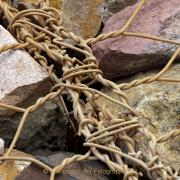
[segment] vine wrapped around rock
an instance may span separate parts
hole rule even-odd
[[[44,173],[51,172],[50,180],[53,180],[56,173],[61,171],[73,161],[81,161],[86,159],[93,160],[100,160],[105,163],[112,170],[117,170],[124,174],[124,180],[137,180],[139,176],[144,175],[139,170],[141,166],[146,170],[150,179],[161,179],[166,180],[174,179],[179,175],[174,170],[159,163],[159,158],[156,152],[156,144],[163,142],[172,137],[180,135],[180,130],[176,130],[156,139],[154,135],[148,132],[148,130],[142,127],[139,121],[137,112],[129,106],[129,98],[120,90],[130,88],[145,83],[150,83],[154,81],[172,81],[179,82],[180,80],[161,78],[160,77],[170,66],[180,51],[179,47],[164,69],[154,77],[148,77],[142,80],[137,80],[129,84],[125,84],[117,85],[111,81],[104,79],[102,71],[98,69],[98,63],[96,59],[93,55],[91,49],[88,45],[107,38],[112,38],[121,35],[132,35],[180,45],[176,42],[169,40],[145,35],[125,33],[126,30],[144,4],[146,0],[143,0],[125,26],[119,31],[101,35],[96,38],[85,40],[68,31],[61,26],[63,21],[62,16],[59,11],[54,8],[43,6],[44,2],[40,2],[43,8],[39,9],[35,9],[25,10],[20,12],[14,8],[10,7],[6,1],[0,0],[0,15],[7,19],[9,23],[8,29],[13,36],[17,39],[18,44],[1,46],[0,53],[9,49],[17,50],[25,48],[31,56],[43,66],[48,72],[53,86],[49,94],[42,98],[38,99],[36,103],[26,109],[3,104],[0,104],[1,107],[12,109],[16,111],[24,112],[23,116],[13,140],[5,156],[0,157],[1,162],[12,159],[22,161],[30,161],[35,163],[42,167]],[[89,147],[89,151],[84,155],[76,155],[70,158],[65,159],[61,164],[53,169],[41,162],[33,158],[13,157],[9,156],[17,141],[27,116],[35,111],[45,102],[54,98],[59,97],[63,106],[69,121],[76,135],[85,136],[85,141],[84,146]],[[141,156],[142,152],[135,152],[134,148],[135,144],[131,137],[138,132],[143,134],[149,142],[149,163],[144,163]],[[123,106],[126,113],[122,112],[117,116],[108,111],[105,104],[101,104],[98,100],[99,96],[102,96],[116,104]],[[95,89],[88,88],[96,82],[100,82],[105,86],[113,89],[113,92],[119,95],[121,101],[113,99]],[[53,69],[55,65],[48,66],[48,62],[46,58],[40,54],[44,50],[50,58],[62,64],[63,76],[59,79],[56,75],[56,71]],[[76,57],[70,58],[64,49],[61,48],[62,46],[79,52],[85,55],[86,58],[81,62]],[[62,95],[67,95],[69,100],[73,105],[73,111],[69,113],[63,100]],[[124,153],[116,144],[117,139],[123,140],[128,148],[128,154]],[[35,15],[40,16],[42,27],[32,23],[28,16]],[[79,98],[82,92],[86,97],[86,101],[91,105],[91,109],[86,109],[84,101]],[[73,40],[77,47],[64,43],[65,38]],[[129,168],[123,159],[131,160],[134,164],[133,168]],[[111,153],[103,154],[99,153],[99,148]],[[103,123],[107,120],[108,124]],[[83,83],[88,81],[88,84]]]

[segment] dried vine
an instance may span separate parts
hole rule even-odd
[[[128,97],[120,90],[130,88],[145,83],[150,83],[154,81],[167,81],[180,82],[180,79],[159,78],[170,66],[180,51],[179,47],[163,70],[154,77],[150,77],[140,80],[136,80],[128,84],[117,85],[110,81],[103,78],[103,73],[98,68],[98,63],[96,59],[93,55],[91,49],[88,45],[107,38],[112,38],[120,35],[135,36],[176,44],[180,46],[180,42],[170,40],[151,36],[124,32],[128,27],[143,5],[146,0],[142,1],[130,19],[121,31],[101,35],[96,38],[85,40],[68,31],[62,26],[63,18],[59,11],[54,8],[47,7],[43,1],[39,3],[41,8],[21,11],[21,12],[9,6],[8,2],[0,0],[0,17],[2,13],[9,23],[8,29],[13,36],[17,39],[18,43],[11,45],[5,45],[0,48],[0,53],[9,49],[17,50],[25,48],[31,56],[43,66],[48,72],[53,86],[49,94],[44,97],[37,100],[37,103],[25,109],[3,104],[0,104],[1,107],[12,109],[20,112],[24,112],[24,114],[18,128],[15,136],[8,150],[4,156],[0,158],[1,163],[6,160],[30,161],[35,163],[44,168],[44,173],[51,172],[50,180],[53,180],[55,175],[72,162],[77,161],[81,161],[85,159],[94,160],[100,160],[105,163],[112,170],[118,170],[124,174],[124,180],[137,180],[142,174],[139,170],[141,166],[146,170],[150,179],[165,180],[177,179],[178,172],[161,164],[158,156],[156,152],[156,145],[180,134],[180,130],[175,130],[156,139],[154,135],[150,133],[144,128],[140,124],[137,112],[129,106],[129,102]],[[72,128],[77,136],[83,135],[85,138],[84,146],[89,146],[89,151],[84,155],[76,155],[70,158],[66,158],[61,164],[53,169],[49,167],[45,164],[33,158],[17,157],[13,157],[9,156],[13,148],[17,141],[27,116],[37,110],[37,108],[47,101],[55,98],[59,97]],[[131,137],[138,132],[145,136],[149,143],[149,163],[142,162],[141,151],[135,152],[134,148],[135,144]],[[106,105],[98,102],[99,96],[103,96],[109,100],[124,107],[128,118],[124,118],[123,112],[117,117],[106,109]],[[113,89],[113,92],[119,95],[120,101],[115,100],[100,92],[88,87],[96,82],[100,82],[105,86]],[[47,59],[40,54],[44,50],[50,58],[62,64],[63,76],[59,79],[56,75],[56,71],[53,69],[55,65],[48,66]],[[70,58],[62,46],[69,48],[84,54],[86,58],[81,63],[76,57]],[[32,23],[27,17],[31,15],[38,15],[41,19],[41,27]],[[61,95],[67,95],[69,100],[73,105],[73,111],[69,113]],[[128,149],[128,154],[124,153],[116,144],[117,139],[124,141]],[[87,97],[86,100],[92,107],[91,109],[86,109],[84,100],[79,99],[82,93]],[[129,168],[127,164],[123,161],[122,157],[130,160],[134,162],[133,168]],[[70,46],[63,41],[66,39],[72,39],[78,47]],[[97,148],[110,152],[111,156],[99,152]],[[108,126],[104,126],[104,120],[109,122]],[[82,82],[89,80],[87,84]]]

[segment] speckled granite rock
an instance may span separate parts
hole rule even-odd
[[[50,7],[54,7],[57,9],[62,13],[63,17],[63,22],[62,26],[68,31],[72,32],[76,35],[82,37],[83,39],[87,39],[95,36],[98,31],[100,27],[103,15],[104,9],[104,0],[85,0],[87,1],[81,0],[59,0],[55,1],[51,0],[49,1],[49,5]],[[29,4],[27,7],[21,3],[18,6],[19,10],[30,8]],[[39,1],[35,0],[24,0],[23,3],[29,3],[27,2],[35,3],[35,4]],[[70,40],[69,40],[64,41],[71,44],[75,44],[74,42]]]
[[[148,131],[154,134],[157,138],[164,134],[168,133],[172,130],[178,129],[180,126],[180,83],[170,82],[157,82],[157,81],[150,84],[143,84],[132,88],[128,90],[122,90],[129,98],[130,102],[130,107],[136,110],[139,116],[141,125],[149,130]],[[163,143],[157,144],[157,152],[160,157],[160,161],[165,165],[168,165],[176,169],[180,168],[180,136],[174,137],[176,138],[171,138],[167,141]],[[136,145],[136,151],[142,151],[144,160],[147,162],[148,158],[148,154],[149,146],[147,140],[140,134],[138,134],[133,137]],[[126,83],[138,79],[142,79],[146,77],[152,77],[156,75],[161,69],[156,69],[146,72],[137,74],[133,76],[128,77],[120,78],[115,81],[116,84]],[[162,77],[180,79],[180,64],[173,64],[170,68]],[[108,109],[116,116],[118,116],[118,112],[122,112],[123,108],[114,103],[106,100],[101,96],[98,101],[106,103]],[[120,98],[115,94],[108,88],[104,88],[100,91],[117,100]]]
[[[0,165],[0,179],[3,180],[14,180],[15,177],[22,171],[23,171],[23,169],[27,167],[32,163],[28,161],[20,161],[14,160],[10,160],[8,161],[3,161],[5,162]],[[11,153],[10,156],[23,157],[29,157],[33,158],[34,157],[30,155],[14,149]],[[6,152],[7,148],[5,151]]]
[[[114,79],[118,77],[133,74],[140,72],[149,70],[153,68],[162,67],[171,57],[177,49],[179,47],[172,44],[166,43],[138,37],[126,36],[119,36],[115,38],[110,38],[103,41],[98,42],[91,46],[95,57],[96,57],[99,63],[99,67],[103,72],[104,78],[109,79]],[[180,11],[179,0],[175,0],[171,1],[167,0],[151,0],[146,2],[130,25],[125,32],[139,33],[173,40],[180,41]],[[129,6],[111,17],[106,24],[104,28],[102,33],[109,33],[113,31],[118,31],[122,29],[134,12],[138,6],[140,1],[133,6]],[[179,54],[177,60],[180,60]]]
[[[22,150],[29,153],[35,150],[40,148],[57,151],[62,150],[65,146],[66,136],[67,120],[60,102],[58,98],[55,99],[50,101],[45,102],[42,106],[41,106],[34,112],[28,115],[28,116],[25,123],[19,138],[16,144],[16,148],[20,150]],[[5,140],[5,147],[9,147],[10,143],[12,140],[16,132],[18,126],[23,115],[23,113],[16,113],[10,116],[0,116],[0,137]]]
[[[113,180],[114,178],[113,179],[111,172],[108,176],[108,171],[107,167],[103,165],[100,161],[95,161],[86,160],[78,162],[74,162],[65,167],[63,171],[55,176],[55,180]],[[64,159],[75,155],[74,153],[64,152],[53,153],[51,152],[41,150],[33,153],[37,155],[36,158],[41,161],[53,168],[54,167],[61,164]],[[32,163],[32,164],[18,175],[15,179],[16,180],[25,180],[23,179],[32,180],[49,180],[50,174],[44,174],[41,168],[36,165]],[[104,170],[104,173],[102,173],[102,170]]]
[[[49,79],[49,76],[46,70],[41,66],[24,50],[9,50],[0,54],[0,103],[2,103],[19,107],[26,108],[32,105],[41,97],[45,96],[49,91],[52,86]],[[0,25],[0,47],[7,44],[9,45],[13,44],[17,42],[11,34]],[[15,111],[8,109],[0,108],[0,115],[12,115]]]
[[[116,13],[117,13],[128,6],[132,6],[133,5],[137,2],[139,1],[137,0],[105,0],[105,9],[103,15],[103,23],[106,24],[106,23],[110,17]]]

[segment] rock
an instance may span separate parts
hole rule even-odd
[[[40,65],[24,50],[8,50],[0,54],[0,103],[2,103],[19,107],[26,108],[34,104],[39,98],[44,96],[49,93],[49,91],[52,86],[49,79],[49,76],[45,69]],[[7,44],[9,45],[13,44],[17,42],[11,34],[0,25],[0,47]],[[11,115],[16,112],[12,110],[8,109],[0,108],[0,115]]]
[[[0,157],[3,155],[4,151],[4,142],[0,137]]]
[[[57,98],[53,100],[47,101],[34,112],[29,114],[23,127],[22,131],[16,144],[16,148],[20,150],[22,150],[28,153],[30,153],[35,150],[40,148],[54,151],[58,151],[64,149],[65,145],[66,137],[67,119],[65,115],[61,104],[58,98]],[[0,137],[4,139],[5,141],[5,147],[9,147],[10,144],[15,134],[21,119],[23,115],[23,113],[16,113],[10,116],[0,116],[0,125],[1,129],[0,133]]]
[[[0,179],[3,180],[13,180],[22,170],[23,172],[23,169],[27,167],[32,163],[28,161],[20,161],[14,160],[10,160],[8,161],[4,161],[4,163],[0,165]],[[34,157],[30,155],[22,152],[21,151],[13,150],[10,155],[10,156],[23,157],[29,157],[33,158]],[[6,153],[6,150],[5,151]]]
[[[77,162],[73,162],[66,167],[64,169],[60,174],[55,175],[55,180],[82,180],[86,179],[87,180],[113,180],[112,174],[107,175],[109,171],[108,170],[101,162],[97,161],[84,160],[84,161]],[[34,153],[39,155],[36,158],[49,166],[53,168],[58,165],[60,165],[65,158],[71,157],[75,155],[74,153],[64,152],[59,152],[56,154],[52,155],[52,153],[50,152],[41,150],[41,151]],[[26,179],[37,180],[49,180],[50,174],[44,174],[42,168],[32,163],[32,164],[18,175],[15,179],[16,180],[22,180]],[[105,173],[99,172],[103,170],[104,170]],[[42,154],[43,156],[40,155]]]
[[[130,102],[130,106],[138,113],[140,122],[150,133],[154,134],[157,139],[161,136],[179,128],[180,126],[180,83],[170,82],[159,82],[158,81],[148,84],[143,84],[133,88],[123,91],[128,97]],[[180,166],[180,135],[170,139],[165,142],[157,144],[156,149],[161,161],[165,166],[169,166],[177,170]],[[138,133],[132,138],[135,142],[135,150],[143,152],[143,159],[146,163],[148,160],[148,155],[149,147],[148,142],[145,137]],[[142,79],[146,77],[154,77],[161,69],[155,69],[150,71],[137,74],[133,76],[120,78],[115,81],[116,84],[127,83],[131,82],[137,79]],[[123,112],[123,108],[114,103],[111,102],[102,97],[97,100],[102,103],[106,103],[107,109],[117,117],[119,112]],[[171,78],[180,79],[180,73],[179,75],[180,68],[180,64],[173,64],[161,78]],[[108,88],[104,88],[100,91],[117,100],[121,99]],[[122,146],[122,141],[120,141],[121,148],[127,153],[127,149]]]
[[[115,38],[110,38],[92,45],[92,49],[95,57],[97,58],[99,63],[99,67],[104,73],[104,78],[111,79],[118,77],[136,73],[141,71],[145,71],[156,67],[160,67],[164,65],[170,58],[178,47],[173,44],[166,43],[138,37],[126,36],[119,36]],[[140,11],[126,31],[127,32],[137,33],[155,36],[159,37],[173,40],[178,41],[180,40],[180,8],[178,0],[174,0],[173,2],[166,0],[152,0],[150,1],[146,1],[144,5]],[[128,7],[116,14],[111,17],[106,24],[104,28],[102,33],[105,34],[109,33],[113,31],[118,31],[122,29],[127,22],[138,6],[140,2],[139,2],[133,6]],[[177,59],[179,60],[180,58],[178,55]]]
[[[99,29],[101,24],[104,8],[104,0],[85,0],[87,1],[81,0],[78,1],[74,0],[60,0],[56,1],[49,1],[49,6],[57,9],[62,13],[63,17],[63,22],[62,26],[68,31],[72,32],[76,35],[82,37],[83,39],[87,39],[95,36]],[[21,2],[26,3],[26,4],[19,3],[18,8],[20,10],[29,8],[33,8],[33,6],[28,4],[28,2],[29,2],[37,4],[38,0],[25,0]],[[64,42],[68,43],[73,44],[75,43],[71,40],[67,40]]]
[[[120,11],[128,6],[131,6],[138,2],[138,0],[105,0],[105,9],[103,15],[103,20],[102,20],[105,25],[106,23],[110,17]]]
[[[36,7],[37,1],[35,0],[36,1],[24,3],[20,2],[19,3],[17,2],[19,1],[15,2],[18,3],[18,8],[19,11],[30,9],[36,9]],[[40,26],[41,26],[40,19],[41,18],[36,15],[34,15],[32,16],[27,17],[31,20],[31,22]]]
[[[87,1],[82,0],[78,1],[77,0],[73,0],[69,1],[67,0],[62,3],[62,9],[64,21],[63,25],[67,30],[72,32],[76,35],[82,37],[83,39],[87,39],[91,37],[94,37],[98,31],[100,27],[102,19],[104,8],[104,0],[85,0]]]

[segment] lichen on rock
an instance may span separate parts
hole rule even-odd
[[[144,128],[145,128],[157,138],[161,136],[179,128],[180,126],[180,84],[177,82],[160,82],[156,81],[149,84],[142,84],[136,87],[133,87],[127,90],[122,90],[128,97],[130,101],[130,106],[138,113],[140,122]],[[160,162],[164,164],[165,166],[169,166],[176,170],[180,167],[180,148],[179,144],[180,140],[180,136],[176,136],[171,138],[165,142],[157,144],[156,149],[160,159]],[[148,154],[149,150],[149,144],[145,137],[138,133],[133,138],[135,145],[135,151],[143,151],[143,161],[148,162],[149,158]],[[153,70],[139,73],[133,76],[118,78],[115,82],[116,84],[129,83],[137,79],[142,79],[146,77],[153,77],[162,69],[155,69]],[[114,103],[107,100],[103,97],[101,97],[97,100],[102,103],[106,103],[106,108],[116,116],[118,116],[118,113],[124,111],[124,108]],[[180,79],[179,70],[180,72],[180,64],[173,64],[162,76],[162,78],[171,78]],[[107,88],[103,88],[100,92],[104,93],[114,99],[120,100],[118,95],[114,94],[112,90]],[[126,154],[128,151],[123,145],[123,141],[121,141],[120,146]]]

